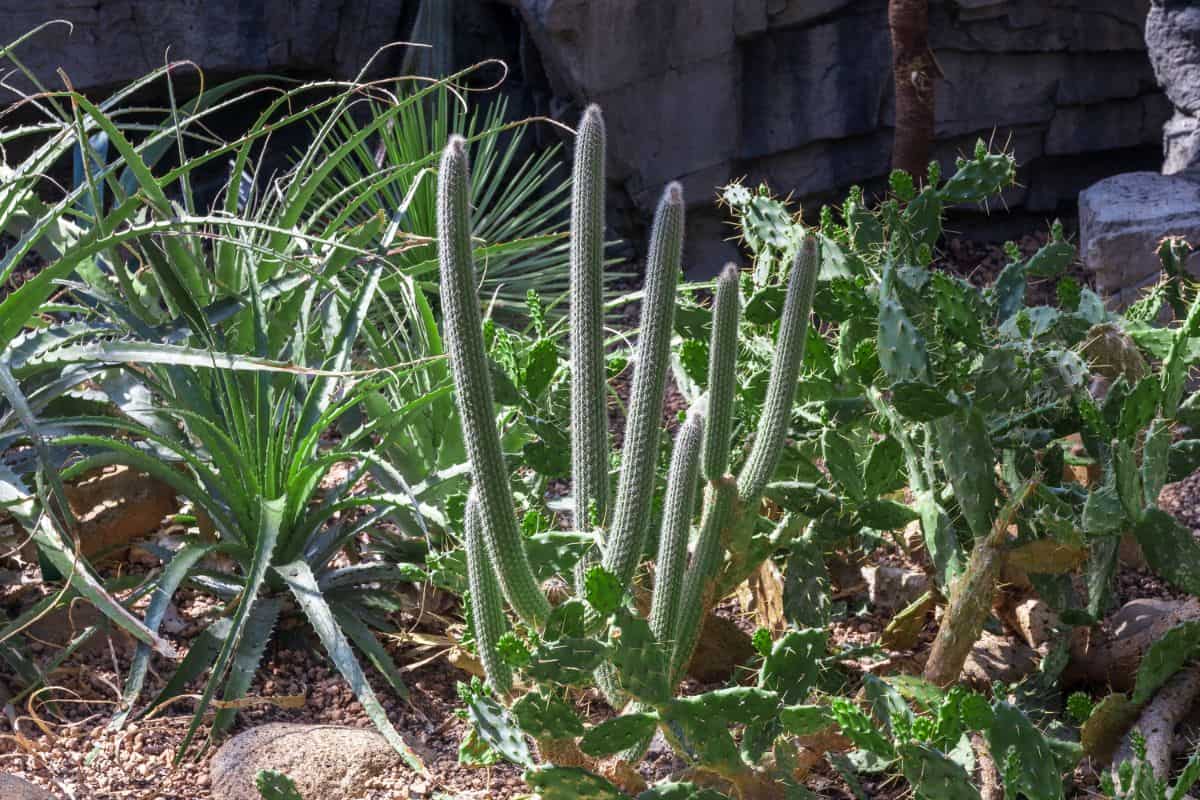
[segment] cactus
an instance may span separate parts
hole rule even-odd
[[[603,565],[626,585],[631,581],[644,545],[654,484],[663,401],[675,304],[675,291],[681,265],[684,209],[681,187],[675,182],[667,186],[656,212],[647,262],[640,335],[624,440],[616,501],[611,529],[604,548]]]
[[[738,478],[738,492],[741,503],[754,507],[778,465],[785,435],[790,427],[792,407],[804,353],[809,318],[819,270],[816,238],[810,235],[803,242],[793,267],[782,317],[762,417],[751,451]]]
[[[726,264],[718,280],[714,305],[708,374],[709,382],[708,402],[709,418],[703,452],[704,478],[710,482],[722,478],[728,470],[734,407],[737,338],[740,304],[737,268],[732,264]]]
[[[605,133],[600,109],[594,105],[588,108],[579,127],[573,176],[570,259],[571,444],[572,476],[575,530],[585,531],[607,519],[609,486],[609,443],[606,404],[606,378],[603,345],[603,292],[602,275],[603,257]]]
[[[730,570],[745,570],[748,553],[768,554],[748,546],[764,490],[776,469],[790,424],[818,271],[817,241],[809,235],[796,247],[778,331],[763,413],[752,448],[737,479],[730,472],[740,302],[738,270],[728,265],[718,280],[709,353],[709,391],[692,406],[675,442],[663,502],[655,586],[647,619],[631,611],[628,601],[651,521],[664,394],[682,252],[683,200],[679,185],[669,184],[658,207],[649,250],[641,329],[615,502],[608,504],[608,447],[599,284],[604,130],[599,109],[586,111],[577,144],[572,216],[571,366],[573,511],[576,528],[596,529],[600,565],[583,558],[576,567],[576,591],[588,600],[570,599],[551,609],[535,578],[518,526],[497,431],[474,283],[466,209],[467,164],[460,139],[450,140],[439,176],[439,240],[446,336],[473,485],[467,507],[466,544],[477,639],[490,684],[500,697],[510,691],[513,666],[526,678],[557,689],[596,682],[617,705],[627,696],[637,701],[618,719],[580,732],[579,720],[549,692],[513,704],[517,723],[557,766],[531,770],[526,777],[544,796],[573,791],[608,796],[593,759],[625,749],[637,756],[657,726],[670,738],[682,734],[729,772],[741,761],[726,729],[733,720],[764,725],[779,707],[781,692],[770,686],[678,704],[673,698],[719,584]],[[519,755],[508,733],[492,742],[487,731],[507,731],[511,725],[490,698],[476,698],[471,709],[480,737]],[[534,631],[528,649],[505,630],[501,599]],[[705,485],[695,548],[687,557],[700,474]],[[745,782],[762,778],[752,769],[730,779]],[[723,726],[722,737],[706,738],[711,725]]]
[[[456,401],[483,523],[482,537],[508,602],[522,619],[540,628],[551,608],[531,570],[517,522],[494,413],[493,392],[484,348],[482,322],[477,301],[468,206],[469,186],[467,157],[462,137],[452,136],[445,150],[439,167],[437,209],[438,245],[446,336],[456,391]]]
[[[651,630],[658,641],[667,643],[674,634],[677,622],[696,489],[700,446],[704,430],[704,407],[698,404],[692,408],[676,439],[670,470],[658,554],[657,567],[650,617]]]
[[[512,688],[511,669],[499,656],[496,646],[508,627],[501,600],[500,587],[495,574],[486,562],[482,517],[477,493],[473,489],[466,505],[465,521],[467,566],[472,609],[472,615],[477,651],[492,689],[499,695],[506,695]]]

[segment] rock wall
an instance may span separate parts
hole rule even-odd
[[[708,271],[731,251],[718,243],[729,234],[713,204],[714,188],[740,175],[811,202],[840,198],[850,184],[877,185],[887,173],[894,116],[885,0],[425,0],[455,4],[454,59],[462,66],[486,56],[501,56],[513,67],[507,90],[518,113],[543,113],[573,124],[587,101],[603,104],[609,126],[614,206],[630,213],[611,215],[622,234],[646,219],[666,181],[681,179],[690,202],[689,241],[718,245],[690,255]],[[1019,185],[1004,198],[1008,206],[1047,216],[1073,203],[1080,188],[1117,172],[1159,167],[1163,123],[1172,115],[1171,104],[1157,87],[1142,34],[1151,0],[931,0],[931,45],[945,77],[937,92],[937,155],[948,164],[979,137],[1010,145],[1022,166]],[[0,0],[7,31],[24,31],[54,15],[74,21],[73,35],[58,27],[22,51],[26,63],[50,84],[60,64],[80,88],[118,85],[162,63],[168,45],[172,58],[192,58],[214,76],[266,71],[349,77],[380,45],[406,37],[416,15],[417,0],[55,0],[46,3]],[[400,50],[379,62],[380,72],[398,67]],[[1156,5],[1193,5],[1182,0],[1154,0]]]
[[[5,20],[0,45],[48,20],[59,19],[72,23],[51,25],[18,52],[24,63],[47,85],[62,86],[55,73],[61,67],[76,87],[91,89],[120,86],[164,64],[169,49],[170,59],[191,59],[213,75],[283,72],[352,78],[366,59],[382,45],[405,38],[413,13],[402,0],[96,0],[87,3],[76,0],[0,0],[0,19]]]
[[[1149,46],[1151,59],[1157,78],[1174,107],[1174,113],[1164,129],[1164,174],[1171,174],[1200,167],[1200,6],[1189,0],[1153,0],[1146,26],[1146,40]]]
[[[894,111],[885,0],[517,0],[556,94],[578,102],[595,101],[604,105],[610,129],[611,171],[643,214],[649,211],[666,180],[681,179],[693,207],[690,241],[711,241],[728,233],[711,209],[714,187],[741,175],[812,201],[837,198],[850,184],[878,182],[888,171]],[[1149,0],[932,0],[930,44],[945,76],[937,88],[937,154],[947,164],[980,137],[1012,146],[1021,165],[1020,185],[1005,197],[1008,206],[1046,215],[1074,202],[1079,190],[1099,178],[1129,169],[1158,166],[1162,128],[1172,109],[1156,84],[1142,35]]]

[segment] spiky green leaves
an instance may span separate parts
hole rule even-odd
[[[627,586],[631,580],[642,552],[650,516],[666,377],[669,369],[669,352],[675,305],[675,292],[681,266],[684,217],[682,189],[676,182],[667,186],[658,207],[652,231],[646,270],[645,290],[641,318],[641,329],[628,414],[613,522],[602,563]]]
[[[591,105],[583,114],[576,140],[571,210],[570,281],[571,455],[575,528],[582,531],[593,528],[592,516],[602,526],[608,515],[609,483],[609,444],[606,404],[606,379],[603,343],[603,260],[605,129],[599,106]]]
[[[521,618],[539,629],[551,609],[532,572],[517,525],[507,471],[494,418],[493,392],[484,347],[471,246],[468,166],[462,138],[454,136],[444,150],[438,177],[438,242],[445,335],[456,389],[456,401],[481,514],[483,539],[506,598]]]
[[[794,263],[776,343],[776,350],[761,418],[752,449],[738,479],[738,494],[747,505],[756,502],[777,467],[785,435],[790,427],[792,407],[804,353],[809,318],[819,270],[817,238],[810,235],[804,241]]]

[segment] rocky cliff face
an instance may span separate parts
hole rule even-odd
[[[599,101],[606,109],[614,171],[639,209],[648,210],[665,181],[681,178],[696,209],[691,225],[709,229],[688,241],[711,241],[720,224],[706,213],[714,186],[740,175],[813,200],[839,195],[848,185],[881,179],[887,173],[894,114],[885,0],[519,0],[521,11],[557,95]],[[1023,167],[1019,186],[1006,197],[1007,205],[1045,214],[1073,201],[1078,191],[1092,181],[1123,169],[1157,165],[1159,140],[1171,106],[1157,87],[1143,37],[1148,0],[932,0],[930,42],[945,76],[937,90],[937,155],[948,162],[980,137],[1011,145]]]
[[[811,201],[837,197],[851,184],[878,182],[887,172],[894,116],[885,0],[429,0],[456,3],[455,59],[464,64],[488,54],[506,57],[515,70],[520,110],[543,112],[573,123],[584,102],[599,101],[607,112],[615,198],[646,217],[666,181],[682,179],[692,207],[689,242],[714,242],[728,234],[712,207],[715,187],[739,175]],[[1158,167],[1163,124],[1172,116],[1171,104],[1157,87],[1143,36],[1150,0],[931,0],[931,44],[944,75],[937,94],[937,155],[948,162],[980,137],[1011,145],[1021,165],[1020,186],[1005,197],[1009,207],[1049,215],[1089,183],[1120,171]],[[283,71],[350,76],[379,45],[406,37],[415,13],[416,0],[257,0],[110,0],[97,3],[0,1],[0,14],[10,31],[22,31],[52,15],[70,18],[77,26],[69,40],[62,33],[27,55],[27,63],[51,82],[60,62],[78,86],[116,85],[162,63],[163,52],[196,60],[212,73]],[[1159,7],[1190,7],[1192,3],[1154,0]],[[708,263],[722,254],[692,255]]]

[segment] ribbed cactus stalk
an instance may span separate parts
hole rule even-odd
[[[705,427],[703,403],[699,403],[690,409],[686,420],[676,437],[668,476],[650,617],[651,630],[657,640],[664,643],[672,641],[678,615],[683,579],[687,564],[688,546],[695,501],[700,451]]]
[[[640,332],[612,526],[603,554],[603,565],[627,587],[631,582],[645,542],[654,487],[659,437],[673,323],[676,287],[681,267],[684,217],[682,190],[678,183],[670,183],[667,187],[658,206],[652,231],[647,264]]]
[[[581,531],[604,525],[608,514],[609,480],[609,439],[606,402],[606,378],[603,343],[603,268],[605,133],[602,114],[598,106],[592,104],[584,113],[576,138],[572,191],[570,248],[570,286],[571,452],[574,528]]]
[[[681,679],[697,643],[704,618],[713,601],[712,590],[721,557],[722,534],[733,525],[738,500],[736,486],[730,476],[709,482],[706,492],[699,536],[690,566],[684,578],[680,608],[675,629],[673,653],[671,661],[673,682]]]
[[[708,422],[703,454],[704,476],[707,480],[716,480],[724,476],[728,470],[734,410],[735,372],[738,344],[738,327],[740,312],[738,270],[734,264],[726,264],[718,279],[715,296],[709,357]]]
[[[539,628],[551,609],[532,572],[520,534],[494,414],[493,392],[487,363],[471,247],[468,165],[463,138],[453,135],[444,151],[439,168],[437,209],[438,243],[445,336],[455,383],[457,406],[482,519],[483,540],[508,602],[523,620]]]
[[[744,568],[739,538],[753,529],[761,494],[776,467],[790,421],[817,274],[817,242],[810,236],[801,246],[790,277],[762,420],[740,479],[729,474],[740,306],[738,272],[731,264],[720,274],[714,305],[708,392],[691,410],[675,441],[663,504],[657,570],[648,623],[630,624],[624,606],[615,611],[592,605],[583,627],[586,636],[602,638],[607,659],[585,663],[616,708],[632,697],[632,722],[644,726],[648,712],[661,713],[664,700],[686,667],[725,572]],[[677,285],[681,269],[684,208],[680,186],[669,184],[658,206],[649,247],[639,340],[615,501],[608,503],[608,435],[606,419],[601,286],[603,217],[602,212],[604,130],[599,109],[589,108],[580,126],[573,193],[571,260],[572,467],[575,528],[599,530],[602,566],[630,591],[651,520]],[[471,256],[467,209],[467,166],[461,140],[454,138],[446,149],[439,178],[439,245],[445,325],[459,410],[474,482],[467,515],[468,572],[476,608],[476,631],[489,681],[503,694],[512,681],[495,648],[505,624],[497,587],[520,617],[545,637],[562,635],[541,629],[550,609],[534,578],[519,533],[495,420]],[[688,556],[700,474],[705,486],[695,550]],[[642,728],[629,753],[640,753],[652,731]],[[553,660],[589,652],[569,649],[546,651]],[[604,625],[623,618],[615,634]]]
[[[809,234],[798,251],[792,270],[776,343],[776,349],[760,423],[751,451],[738,478],[738,491],[743,503],[748,505],[756,503],[778,465],[786,434],[790,426],[792,408],[804,354],[808,323],[819,270],[817,240]]]
[[[487,560],[482,518],[477,493],[473,489],[466,504],[465,523],[467,566],[476,649],[484,668],[486,676],[494,691],[502,697],[512,689],[512,676],[510,667],[499,657],[497,643],[509,626],[503,610],[503,600],[497,577]]]

